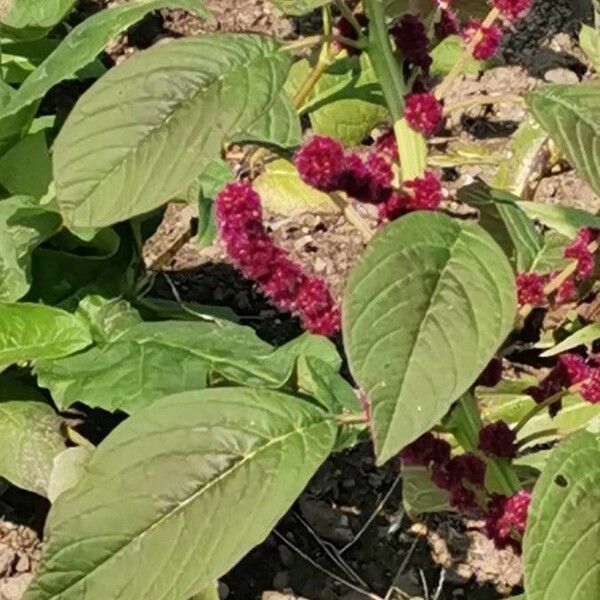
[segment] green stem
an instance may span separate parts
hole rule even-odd
[[[346,19],[353,27],[357,33],[360,39],[361,37],[364,38],[361,25],[358,22],[354,14],[350,8],[346,4],[344,0],[334,0],[335,5],[341,13]]]
[[[368,419],[365,413],[358,414],[343,414],[335,415],[336,422],[340,425],[347,425],[364,424],[368,422]]]
[[[411,128],[403,117],[404,109],[404,97],[408,90],[402,71],[401,66],[398,62],[391,44],[385,16],[383,0],[365,0],[364,4],[369,20],[369,41],[368,54],[380,84],[394,124],[394,131],[398,148],[403,181],[407,181],[423,175],[426,168],[427,145],[425,139],[422,135]]]
[[[549,406],[561,400],[564,396],[568,394],[569,390],[562,390],[549,397],[542,402],[538,403],[522,417],[513,430],[516,434],[535,416]]]
[[[560,436],[560,431],[556,428],[548,429],[532,433],[524,437],[518,441],[517,445],[519,449],[528,444],[539,439],[550,437],[556,437]]]
[[[386,21],[383,0],[364,0],[365,11],[369,19],[369,37],[368,54],[380,84],[393,121],[395,122],[401,119],[404,111],[404,96],[407,90],[401,70],[393,51],[390,40]]]

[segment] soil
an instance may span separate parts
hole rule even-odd
[[[367,596],[359,590],[369,590],[387,598],[434,598],[438,600],[492,600],[521,591],[521,559],[510,550],[498,552],[480,531],[481,524],[446,513],[415,522],[402,512],[402,489],[395,466],[374,467],[371,447],[365,443],[352,451],[334,456],[325,463],[294,506],[264,543],[249,553],[220,583],[220,598],[237,600],[358,600]],[[160,227],[144,248],[147,266],[161,264],[151,293],[160,297],[230,307],[264,339],[279,345],[297,336],[301,330],[297,319],[274,310],[251,282],[243,279],[230,264],[218,242],[199,251],[190,237],[196,215],[193,207],[173,203],[166,207]],[[459,77],[449,92],[448,102],[479,94],[522,93],[548,82],[574,82],[590,77],[583,56],[573,37],[581,20],[589,16],[572,0],[534,0],[533,10],[504,41],[503,50],[507,64],[476,76]],[[288,19],[265,0],[204,0],[214,16],[206,22],[178,10],[160,11],[119,37],[107,49],[108,62],[117,63],[166,36],[188,36],[210,31],[259,31],[287,39],[313,33],[319,18]],[[292,219],[269,212],[264,218],[275,240],[309,271],[326,279],[335,297],[340,299],[349,270],[364,249],[364,239],[342,216],[306,214]],[[0,600],[19,600],[39,561],[41,546],[39,539],[48,504],[11,487],[0,500]],[[501,153],[526,112],[520,104],[505,103],[457,111],[446,121],[444,147],[480,139]],[[532,193],[534,200],[600,210],[600,199],[575,172],[559,164],[557,172],[545,173]],[[490,176],[496,167],[479,165],[443,169],[446,192],[445,210],[464,212],[453,191],[476,178]],[[57,87],[50,99],[68,108],[83,89]],[[89,13],[110,3],[105,0],[89,0],[81,5]],[[598,319],[598,301],[593,298],[582,308]],[[245,158],[233,154],[231,160],[239,170]],[[362,216],[376,228],[374,216],[366,212]],[[59,96],[65,88],[66,101]],[[395,597],[390,587],[397,586]]]

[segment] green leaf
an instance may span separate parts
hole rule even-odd
[[[476,182],[460,189],[458,193],[459,199],[478,209],[480,213],[480,224],[494,239],[504,251],[519,272],[529,271],[537,256],[541,252],[543,245],[543,236],[536,229],[532,221],[515,203],[512,196],[505,192],[497,190],[480,182]]]
[[[600,323],[592,323],[580,329],[573,334],[569,336],[557,345],[541,354],[541,357],[549,357],[557,355],[577,347],[577,346],[589,344],[600,338]]]
[[[19,39],[33,39],[41,37],[64,18],[74,5],[77,0],[3,0],[0,6],[0,34]]]
[[[24,296],[30,288],[31,276],[30,277],[31,252],[34,248],[56,233],[60,228],[62,223],[60,215],[44,206],[39,206],[35,199],[25,196],[17,196],[0,201],[0,302],[15,302]]]
[[[240,322],[240,317],[231,309],[224,306],[216,306],[204,305],[193,302],[179,302],[156,298],[138,298],[134,300],[135,308],[141,313],[145,320],[175,320],[186,321],[209,320],[212,318],[221,319],[233,322]]]
[[[53,503],[64,492],[72,488],[83,478],[88,464],[93,454],[93,450],[85,447],[74,447],[65,449],[54,457],[52,468],[49,479],[47,491],[48,500]]]
[[[37,304],[20,303],[18,304],[0,304],[0,364],[7,365],[17,362],[56,358],[68,355],[88,346],[91,342],[89,331],[83,322],[73,315],[61,310],[51,307]]]
[[[134,271],[131,265],[136,256],[132,237],[126,235],[120,236],[111,229],[102,229],[87,242],[81,240],[63,230],[59,236],[55,236],[47,245],[35,249],[32,256],[32,286],[27,299],[60,306],[69,310],[75,310],[80,300],[87,295],[96,294],[106,297],[115,297],[128,292],[133,285]]]
[[[344,342],[353,374],[371,402],[374,443],[379,464],[384,462],[439,421],[458,397],[473,383],[512,328],[516,311],[516,294],[513,274],[505,256],[489,235],[477,225],[460,223],[442,214],[418,212],[406,216],[388,225],[373,238],[359,262],[352,270],[344,297],[343,316]]]
[[[0,387],[2,391],[2,400],[0,406],[0,475],[18,487],[46,496],[54,457],[66,448],[61,433],[61,420],[52,407],[45,403],[39,391],[0,375]]]
[[[0,155],[7,151],[12,145],[27,133],[32,122],[35,113],[37,109],[37,102],[32,105],[27,106],[15,112],[6,118],[0,118]],[[12,87],[0,79],[0,111],[3,111],[10,102],[15,93]]]
[[[302,130],[299,115],[292,105],[286,92],[282,91],[275,100],[271,109],[251,125],[247,130],[236,135],[233,141],[244,142],[252,142],[272,145],[282,148],[292,148],[300,145],[302,141]]]
[[[200,592],[192,597],[190,600],[219,600],[218,587],[218,583],[214,583],[209,585]]]
[[[538,158],[548,139],[548,134],[540,125],[530,117],[520,125],[511,138],[509,149],[510,157],[502,162],[491,182],[491,187],[511,193],[518,197],[522,196],[526,189],[530,179],[539,162]]]
[[[128,329],[142,322],[140,315],[127,301],[119,298],[108,299],[97,295],[91,295],[83,298],[78,307],[76,313],[88,327],[94,341],[99,342],[108,342],[116,340]]]
[[[278,8],[286,14],[295,15],[297,16],[306,14],[322,6],[329,4],[332,0],[272,0],[272,3]]]
[[[62,42],[26,80],[20,88],[15,92],[10,101],[0,112],[0,128],[4,124],[6,119],[18,113],[44,97],[49,90],[64,79],[74,78],[78,72],[92,62],[105,46],[121,32],[145,16],[148,12],[167,7],[182,8],[201,16],[208,14],[199,0],[136,0],[125,5],[103,10],[93,15],[71,30]],[[55,0],[36,0],[43,2],[50,2]]]
[[[87,227],[108,225],[154,209],[185,189],[210,160],[218,157],[224,140],[247,128],[270,109],[282,85],[292,59],[273,39],[252,34],[213,34],[195,38],[175,40],[140,53],[111,70],[84,94],[68,118],[54,145],[54,170],[58,201],[65,220],[71,226]]]
[[[47,146],[45,132],[41,131],[32,135],[28,135],[4,154],[0,159],[0,183],[12,196],[21,194],[39,198],[45,194],[52,179],[52,161]]]
[[[414,518],[421,514],[436,512],[444,512],[449,510],[449,495],[447,491],[443,490],[433,483],[428,469],[424,467],[414,466],[409,466],[402,464],[402,493],[403,505],[408,515]]]
[[[431,75],[436,76],[443,76],[447,75],[458,60],[461,59],[464,53],[464,45],[459,35],[450,35],[443,40],[432,50],[430,54],[433,61],[430,68]],[[464,64],[463,72],[475,74],[486,69],[487,61],[480,61],[469,56],[466,60]]]
[[[600,31],[583,23],[579,37],[579,41],[581,48],[585,53],[591,62],[594,68],[598,72],[600,72]]]
[[[50,512],[41,567],[23,600],[81,600],[122,599],[185,600],[229,570],[248,551],[263,540],[294,501],[331,450],[337,429],[331,417],[305,402],[281,393],[243,388],[222,388],[170,396],[126,420],[98,447],[80,484],[59,497]]]
[[[296,216],[306,213],[318,213],[331,214],[338,213],[339,209],[330,196],[311,187],[303,182],[293,164],[285,159],[279,159],[267,164],[264,171],[255,179],[253,184],[255,189],[260,196],[262,206],[275,213],[287,216]]]
[[[309,114],[314,132],[340,139],[345,145],[356,145],[361,143],[377,125],[387,120],[389,116],[376,75],[367,54],[363,53],[360,57],[351,57],[337,60],[319,80],[302,111]]]
[[[324,351],[322,343],[332,344],[327,339],[314,336],[304,336],[276,350],[258,338],[250,328],[226,322],[192,322],[165,321],[156,323],[141,323],[126,330],[118,339],[94,347],[83,353],[60,360],[39,362],[35,369],[41,386],[48,388],[58,406],[65,409],[78,400],[92,407],[100,407],[110,411],[118,409],[132,413],[166,395],[182,391],[202,389],[216,380],[274,388],[281,388],[292,375],[298,357],[302,354],[322,356]]]
[[[585,227],[600,228],[600,217],[580,209],[550,204],[525,201],[521,201],[516,203],[530,218],[536,219],[546,226],[572,239],[576,236],[578,230]]]
[[[566,248],[571,242],[569,238],[563,235],[553,231],[548,231],[543,236],[543,244],[529,267],[530,271],[541,273],[547,273],[557,270],[561,270],[566,267],[569,261],[564,255]]]
[[[528,600],[597,600],[600,584],[600,436],[585,431],[571,435],[554,450],[534,489],[524,540],[524,574]]]
[[[600,83],[581,83],[576,85],[548,85],[527,94],[526,100],[531,112],[558,145],[569,161],[590,184],[596,192],[600,194]]]
[[[5,82],[12,84],[21,84],[35,69],[59,44],[59,40],[45,38],[38,40],[20,41],[2,40],[2,60],[1,71]]]

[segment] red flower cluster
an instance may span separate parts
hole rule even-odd
[[[483,487],[484,483],[486,464],[474,454],[468,453],[450,458],[450,444],[428,432],[426,433],[402,450],[400,457],[405,464],[427,467],[430,471],[432,480],[437,486],[449,492],[451,506],[463,511],[476,510],[477,504],[472,487]]]
[[[404,115],[410,126],[417,131],[427,136],[435,134],[441,125],[443,116],[443,108],[441,104],[435,97],[432,92],[409,94],[405,100],[405,108]]]
[[[427,73],[432,62],[432,59],[429,54],[429,41],[424,24],[414,15],[407,13],[393,23],[390,29],[391,34],[397,47],[400,51],[407,62],[420,67]]]
[[[301,267],[291,261],[284,250],[274,243],[264,228],[259,196],[248,183],[235,182],[227,185],[216,197],[216,215],[221,237],[230,258],[240,269],[245,277],[255,280],[274,305],[283,310],[294,312],[299,315],[305,328],[313,333],[329,336],[337,332],[340,326],[340,313],[323,280],[308,276]]]
[[[511,545],[516,551],[520,551],[522,536],[525,530],[531,497],[530,493],[526,491],[521,491],[510,497],[494,495],[489,504],[485,527],[487,536],[493,541],[497,548],[501,549]]]
[[[589,277],[593,273],[595,265],[594,254],[590,251],[588,247],[597,237],[597,232],[589,228],[584,228],[579,231],[575,239],[566,249],[564,254],[565,258],[577,259],[577,276],[582,279]]]
[[[469,44],[476,34],[481,33],[481,38],[476,44],[473,50],[473,57],[478,60],[485,60],[494,56],[498,49],[501,41],[502,35],[501,29],[495,25],[488,27],[483,27],[481,20],[473,19],[462,29],[462,36],[465,42]]]
[[[384,219],[393,220],[404,214],[417,210],[427,210],[432,211],[438,208],[442,199],[442,189],[440,181],[433,172],[427,171],[423,177],[404,182],[405,192],[393,191],[389,196],[386,202],[379,204],[379,212],[380,218]]]
[[[393,189],[393,171],[385,152],[371,152],[365,158],[354,152],[346,152],[340,143],[330,138],[316,136],[311,139],[296,153],[295,164],[302,179],[306,183],[322,191],[342,191],[359,201],[378,205],[380,218],[392,220],[402,215],[415,210],[437,210],[442,199],[442,189],[440,181],[432,171],[426,172],[423,177],[404,182],[405,191],[400,191]],[[376,149],[392,145],[388,139],[375,145]]]
[[[502,13],[502,16],[509,20],[514,20],[522,17],[527,13],[530,8],[532,0],[492,0],[493,5]]]
[[[489,424],[482,428],[479,433],[479,442],[478,446],[488,457],[511,459],[516,457],[516,449],[515,445],[516,435],[510,428],[506,422],[500,420]]]
[[[579,231],[574,241],[565,249],[564,258],[577,259],[577,270],[574,276],[567,278],[555,293],[553,303],[560,304],[571,301],[575,298],[577,291],[576,283],[591,276],[595,268],[595,260],[594,253],[589,250],[590,244],[597,239],[598,233],[592,229],[585,228]],[[559,275],[559,270],[546,274],[541,274],[529,272],[517,274],[516,279],[519,305],[529,304],[533,306],[541,306],[545,304],[546,300],[544,292],[544,286]]]
[[[565,353],[560,356],[556,365],[545,379],[537,386],[529,388],[525,391],[539,404],[564,389],[583,383],[579,391],[583,398],[593,404],[600,403],[600,367],[589,365],[579,354]]]
[[[449,9],[442,9],[439,21],[435,24],[434,29],[436,37],[440,40],[442,40],[451,35],[459,33],[459,24],[457,16]]]
[[[333,29],[334,34],[354,41],[358,40],[358,33],[354,27],[344,16],[337,18],[334,24]],[[359,54],[361,50],[343,43],[338,40],[336,40],[333,45],[338,51],[345,50],[350,56]],[[362,13],[356,13],[355,16],[357,22],[363,29],[368,25],[368,18]]]
[[[543,305],[545,300],[544,289],[547,279],[545,275],[531,272],[521,273],[516,275],[516,280],[518,304],[522,306],[526,305],[539,306]]]
[[[377,153],[386,157],[393,162],[399,162],[399,155],[398,148],[394,132],[390,129],[376,139],[374,148]]]

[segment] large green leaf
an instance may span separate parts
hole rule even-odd
[[[88,346],[91,342],[89,331],[83,322],[78,318],[64,311],[52,307],[36,304],[20,303],[18,304],[0,304],[0,365],[7,365],[17,362],[56,358],[68,355]]]
[[[0,127],[6,119],[39,100],[54,86],[63,80],[75,77],[77,72],[90,63],[119,32],[133,24],[150,11],[167,7],[182,8],[202,16],[208,15],[200,0],[137,0],[123,5],[101,11],[85,20],[71,31],[59,45],[26,80],[14,94],[7,105],[0,112]]]
[[[5,35],[19,39],[33,39],[41,37],[51,28],[62,20],[75,4],[76,0],[3,0],[0,6],[0,32]]]
[[[2,394],[0,404],[0,475],[16,486],[46,496],[53,465],[53,459],[66,447],[61,433],[61,420],[51,406],[45,404],[41,395],[34,389],[0,375],[0,387]]]
[[[7,302],[13,302],[23,297],[29,290],[31,279],[30,273],[31,251],[38,245],[56,233],[61,228],[61,218],[59,214],[39,204],[35,199],[27,196],[16,196],[0,202],[0,301]]]
[[[256,121],[245,131],[240,133],[234,137],[234,141],[251,142],[274,145],[283,148],[290,148],[299,146],[302,140],[302,130],[299,115],[292,105],[286,91],[281,91],[279,95],[275,100],[271,109]]]
[[[140,53],[112,70],[84,94],[68,118],[55,143],[54,152],[54,171],[59,205],[68,225],[84,227],[108,225],[151,210],[185,190],[210,160],[218,157],[224,140],[247,128],[269,110],[281,88],[292,58],[273,39],[252,34],[212,34],[196,38],[175,40]]]
[[[343,314],[344,341],[353,374],[372,404],[372,427],[375,449],[379,463],[384,462],[440,420],[453,403],[474,381],[512,328],[516,310],[516,296],[514,278],[508,261],[493,239],[478,225],[461,223],[441,214],[418,212],[406,216],[388,225],[374,237],[359,262],[352,270],[344,297]]]
[[[116,339],[92,348],[85,352],[65,359],[41,362],[36,365],[40,385],[49,388],[58,407],[66,408],[77,401],[108,410],[120,409],[131,414],[166,395],[178,392],[204,388],[216,378],[247,385],[257,385],[274,388],[282,387],[291,376],[297,359],[302,354],[321,356],[329,351],[330,342],[324,338],[306,335],[276,350],[258,338],[250,328],[226,322],[194,322],[165,321],[154,323],[141,323],[128,329]]]
[[[297,15],[302,15],[310,12],[315,9],[330,3],[332,0],[272,0],[272,3],[286,14]]]
[[[600,587],[600,435],[582,431],[570,436],[554,450],[534,489],[524,541],[524,577],[528,600],[597,600]]]
[[[49,479],[47,489],[47,497],[53,503],[61,494],[75,486],[83,477],[87,466],[93,454],[93,449],[78,446],[65,449],[54,457],[52,468]]]
[[[280,517],[285,513],[333,447],[336,431],[332,417],[301,400],[277,392],[239,388],[222,388],[170,396],[126,420],[97,448],[80,483],[59,497],[50,513],[46,529],[47,536],[40,570],[23,600],[105,600],[112,597],[122,600],[186,600],[230,569],[246,552],[265,538]]]
[[[573,166],[577,168],[580,174],[587,179],[596,192],[600,194],[600,84],[594,82],[585,84],[569,85],[548,85],[527,94],[527,103],[534,116],[546,130],[564,153]]]

